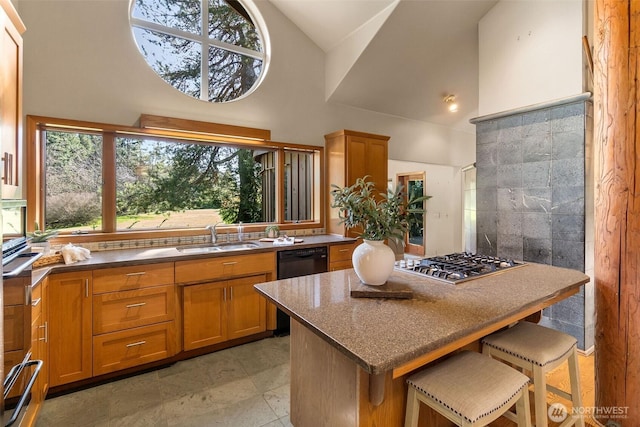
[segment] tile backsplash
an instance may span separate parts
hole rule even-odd
[[[140,239],[127,239],[111,241],[93,242],[85,242],[77,245],[88,249],[92,252],[115,250],[158,247],[168,247],[210,243],[211,239],[210,234],[202,235]],[[281,231],[281,234],[286,234],[290,236],[304,236],[325,234],[325,228],[316,228],[314,229],[304,229]],[[243,232],[243,240],[255,240],[266,237],[265,232]],[[238,237],[237,233],[228,233],[219,233],[219,238],[221,242],[230,242],[237,241]],[[67,243],[52,245],[51,250],[58,250]]]

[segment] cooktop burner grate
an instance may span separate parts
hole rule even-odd
[[[395,268],[402,270],[426,276],[449,283],[454,284],[492,274],[511,268],[526,265],[523,262],[505,258],[489,256],[464,252],[413,260],[400,261]]]

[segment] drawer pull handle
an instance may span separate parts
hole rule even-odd
[[[339,249],[339,252],[346,252],[350,251],[350,249]]]
[[[35,307],[40,303],[42,298],[37,298],[37,299],[32,301],[32,306]]]
[[[126,276],[139,276],[144,275],[147,273],[144,271],[141,272],[127,273]]]
[[[41,329],[44,329],[44,336],[43,338],[39,338],[39,341],[44,341],[45,343],[48,342],[48,322],[45,322],[44,325],[38,327]]]
[[[127,348],[138,346],[140,346],[146,344],[146,341],[142,340],[143,341],[140,341],[132,343],[126,345]]]
[[[127,303],[126,308],[130,308],[141,307],[147,304],[145,303],[147,302],[142,302],[140,303],[128,304]]]
[[[89,296],[89,279],[85,279],[85,297],[88,298]]]
[[[232,261],[234,262],[225,262],[222,264],[226,266],[233,265],[234,265],[238,263],[237,261]]]

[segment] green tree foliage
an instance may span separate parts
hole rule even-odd
[[[220,208],[223,219],[228,223],[241,221],[248,222],[261,221],[261,182],[259,172],[260,168],[253,158],[253,150],[239,149],[223,145],[118,139],[118,188],[117,203],[118,215],[134,215],[144,213],[160,213],[183,210]]]
[[[47,131],[46,136],[46,208],[45,229],[77,226],[90,223],[101,216],[102,170],[102,137],[97,135],[66,132],[55,132]]]

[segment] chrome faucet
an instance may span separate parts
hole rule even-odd
[[[204,228],[210,231],[211,236],[211,240],[212,244],[216,244],[217,242],[217,234],[216,229],[217,225],[221,224],[223,222],[219,222],[213,225],[208,225]]]

